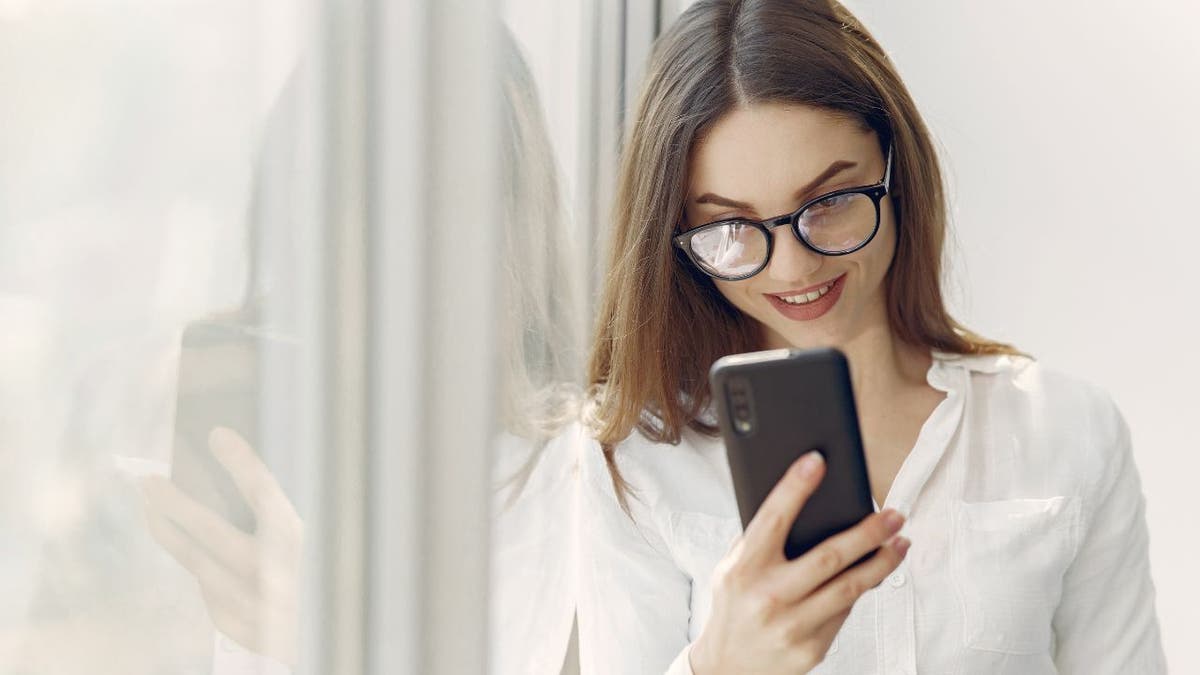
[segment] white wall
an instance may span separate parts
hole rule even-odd
[[[1200,673],[1200,654],[1189,646],[1190,627],[1200,624],[1200,583],[1193,571],[1199,554],[1190,488],[1200,473],[1200,447],[1191,416],[1200,411],[1200,321],[1195,293],[1200,290],[1200,219],[1196,202],[1200,140],[1196,111],[1200,104],[1200,4],[1176,1],[1063,0],[1033,3],[967,3],[960,0],[847,1],[892,56],[943,149],[951,183],[957,241],[953,305],[959,318],[988,336],[1010,340],[1045,363],[1103,385],[1114,394],[1133,430],[1136,456],[1148,501],[1152,565],[1170,671]]]

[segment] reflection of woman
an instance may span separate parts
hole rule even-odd
[[[571,493],[569,445],[548,443],[578,408],[579,351],[576,344],[572,262],[564,233],[555,164],[534,81],[511,34],[504,30],[497,33],[501,98],[499,153],[503,168],[502,205],[503,251],[497,355],[500,368],[499,433],[492,451],[494,520],[490,554],[493,591],[487,602],[491,617],[489,655],[491,673],[528,673],[561,664],[563,644],[570,632],[574,605],[568,590],[571,563],[562,555],[571,543]],[[282,672],[297,665],[303,523],[274,476],[246,440],[230,429],[215,429],[207,440],[213,454],[246,498],[258,527],[251,533],[241,531],[166,480],[147,480],[144,486],[153,536],[196,578],[215,627],[239,645],[270,660],[242,658],[250,654],[227,643],[219,651],[239,654],[239,664]],[[540,636],[535,645],[524,640],[531,632]]]
[[[946,312],[940,290],[940,264],[946,219],[941,176],[928,132],[888,58],[859,22],[837,3],[779,0],[699,0],[658,40],[621,168],[612,255],[590,366],[592,452],[586,454],[579,629],[583,673],[867,673],[1143,673],[1164,671],[1148,565],[1143,500],[1124,421],[1106,394],[962,328]],[[877,513],[792,562],[782,556],[782,537],[825,470],[820,462],[797,462],[742,534],[723,448],[714,436],[705,371],[721,355],[764,348],[838,346],[850,360]],[[881,544],[883,552],[856,568],[845,565]]]
[[[563,219],[556,167],[536,84],[513,35],[506,30],[498,32],[502,120],[501,147],[504,240],[498,354],[501,371],[498,405],[500,431],[492,450],[493,511],[489,539],[490,574],[489,613],[489,673],[504,674],[559,673],[576,609],[571,591],[574,487],[574,446],[555,438],[557,430],[577,415],[582,361],[577,319],[578,303],[572,288],[584,267],[575,263]]]

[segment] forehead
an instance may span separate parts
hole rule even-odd
[[[868,162],[877,148],[874,135],[864,124],[847,116],[812,107],[765,103],[736,108],[717,120],[693,148],[689,160],[689,200],[710,191],[736,199],[793,192],[837,160]]]

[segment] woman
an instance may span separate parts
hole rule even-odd
[[[700,0],[658,39],[621,168],[612,254],[589,371],[594,390],[584,454],[579,619],[581,666],[586,673],[1134,673],[1164,672],[1148,564],[1143,499],[1124,421],[1106,393],[1041,366],[1013,348],[972,334],[947,315],[939,288],[946,215],[940,172],[929,134],[893,66],[866,30],[838,3],[789,0]],[[850,361],[877,514],[791,562],[781,553],[785,532],[823,475],[819,458],[796,462],[743,533],[722,446],[715,434],[705,376],[712,361],[725,354],[771,348],[837,346]],[[845,564],[882,545],[872,561],[847,569]]]

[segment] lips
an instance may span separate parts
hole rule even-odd
[[[799,295],[803,295],[811,292],[815,292],[824,287],[831,286],[845,276],[845,272],[840,276],[815,285],[798,290],[793,290],[769,294],[781,298]]]
[[[803,321],[812,320],[824,315],[835,306],[844,288],[846,274],[844,273],[836,279],[795,291],[764,295],[777,311],[790,320]],[[822,293],[823,288],[829,289]],[[792,302],[782,299],[789,298]]]
[[[793,305],[799,305],[808,303],[814,301],[823,296],[830,291],[834,282],[830,282],[818,288],[804,292],[790,292],[786,294],[775,294],[782,300]]]

